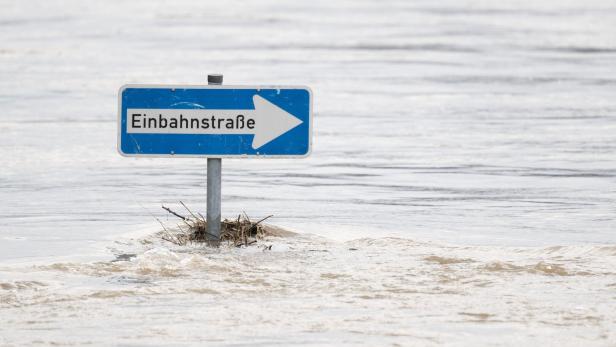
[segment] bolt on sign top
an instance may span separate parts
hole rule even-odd
[[[312,92],[307,86],[220,86],[124,85],[119,92],[118,150],[123,156],[150,157],[187,156],[192,157],[303,157],[309,155],[311,149],[312,127]]]

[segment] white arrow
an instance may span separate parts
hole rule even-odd
[[[252,148],[256,150],[304,122],[258,95],[253,95],[254,109],[235,110],[217,109],[127,109],[127,133],[181,134],[254,134]]]

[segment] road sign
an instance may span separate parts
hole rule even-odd
[[[290,157],[308,156],[311,149],[312,125],[312,97],[310,89],[305,87],[259,86],[214,86],[124,85],[119,92],[118,150],[124,156],[156,156],[245,157],[249,156]]]

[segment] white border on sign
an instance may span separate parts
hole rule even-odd
[[[171,158],[169,157],[188,158],[258,158],[273,159],[278,158],[282,159],[293,158],[306,158],[311,154],[312,150],[313,126],[313,94],[311,88],[306,86],[290,86],[270,85],[250,86],[240,85],[242,86],[228,85],[177,85],[151,84],[126,84],[120,87],[118,94],[118,125],[117,148],[118,153],[125,157]],[[280,155],[254,154],[222,155],[192,154],[132,154],[123,153],[121,148],[122,122],[122,92],[128,88],[148,88],[171,89],[254,89],[258,90],[265,89],[300,89],[307,90],[309,94],[309,144],[308,151],[302,155]]]

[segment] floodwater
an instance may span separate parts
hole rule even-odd
[[[616,4],[606,1],[326,1],[292,2],[256,1],[159,1],[0,1],[0,341],[0,345],[229,346],[254,345],[518,345],[616,345]],[[223,214],[232,217],[243,211],[255,219],[274,214],[270,222],[298,233],[294,236],[267,239],[249,248],[177,247],[161,240],[155,216],[171,227],[177,222],[160,208],[161,203],[180,210],[178,200],[199,211],[205,210],[205,159],[139,159],[122,157],[116,152],[117,90],[125,83],[205,83],[207,73],[224,73],[226,84],[307,84],[314,91],[315,129],[312,155],[305,159],[223,159]]]

